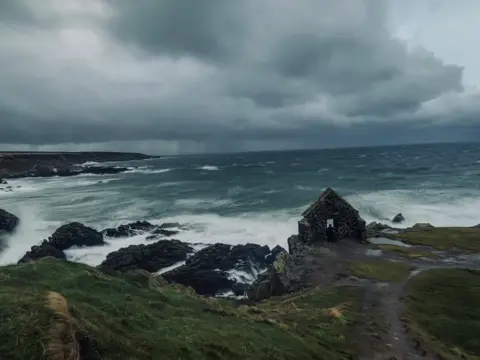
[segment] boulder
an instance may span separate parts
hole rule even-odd
[[[250,244],[233,246],[224,244],[214,244],[197,252],[187,260],[185,265],[164,274],[163,275],[169,282],[173,282],[192,287],[199,295],[213,296],[230,291],[233,291],[235,295],[244,295],[250,284],[257,278],[260,273],[266,269],[273,263],[274,259],[272,252],[276,252],[285,251],[282,247],[275,247],[271,252],[268,246],[262,246],[255,244]]]
[[[90,246],[100,246],[106,244],[101,233],[78,222],[73,222],[62,226],[56,230],[52,236],[47,241],[61,250],[65,250],[75,246],[79,247]]]
[[[173,265],[179,262],[185,261],[190,254],[195,250],[189,245],[178,240],[161,240],[152,244],[146,244],[132,245],[113,252],[107,255],[106,259],[99,265],[100,269],[108,271],[120,271],[122,272],[134,270],[145,270],[151,272],[157,272],[162,269]]]
[[[57,247],[53,245],[46,240],[43,240],[42,244],[32,247],[30,251],[27,251],[25,255],[18,261],[19,264],[38,260],[42,258],[49,257],[53,257],[59,259],[65,260],[66,258],[65,253]]]
[[[7,233],[9,234],[15,231],[15,230],[19,224],[20,220],[18,217],[2,209],[0,209],[0,233]]]
[[[405,220],[404,216],[400,213],[396,215],[392,220],[393,223],[401,223],[405,221]]]
[[[308,286],[307,281],[308,270],[304,261],[305,250],[302,254],[289,254],[285,251],[278,254],[274,263],[265,273],[260,275],[254,283],[248,289],[247,294],[249,299],[255,301],[261,301],[269,298],[273,296],[279,296],[298,291]]]
[[[99,232],[80,223],[74,222],[62,226],[57,229],[52,236],[45,240],[39,245],[33,246],[17,263],[22,263],[30,261],[34,261],[49,256],[61,259],[66,259],[66,255],[63,251],[72,247],[97,246],[106,244],[102,236]]]

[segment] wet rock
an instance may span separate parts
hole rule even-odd
[[[66,256],[63,251],[46,240],[45,240],[39,245],[33,246],[30,251],[27,251],[25,255],[18,261],[19,264],[38,260],[42,258],[49,257],[53,257],[58,259],[65,260]]]
[[[156,226],[146,221],[137,221],[125,225],[121,225],[117,228],[109,228],[102,230],[102,234],[107,237],[118,238],[124,237],[128,237],[139,234],[147,232],[152,231]]]
[[[0,179],[0,185],[6,185],[7,183],[7,181],[1,178]]]
[[[215,244],[199,251],[187,260],[185,265],[164,274],[163,275],[168,281],[178,283],[192,287],[195,291],[201,295],[214,296],[225,292],[232,291],[237,295],[243,295],[249,286],[268,265],[272,264],[274,259],[268,246],[262,246],[255,244],[250,244],[233,246],[224,244]],[[277,252],[284,251],[281,247],[276,247],[273,251]]]
[[[149,232],[153,235],[148,236],[146,240],[152,240],[157,239],[161,237],[169,237],[177,234],[180,232],[177,230],[169,230],[172,228],[180,228],[180,224],[174,223],[168,223],[160,225],[155,225],[150,223],[146,221],[138,221],[127,224],[121,225],[116,228],[110,228],[102,230],[102,234],[107,237],[115,238],[128,237]]]
[[[62,226],[57,229],[52,236],[45,240],[39,245],[34,246],[17,262],[20,263],[34,261],[49,256],[61,259],[66,259],[66,255],[63,251],[73,247],[97,246],[106,244],[101,233],[78,222],[74,222]]]
[[[43,166],[38,166],[22,174],[19,174],[15,177],[51,177],[55,176],[64,177],[68,177],[83,174],[92,174],[99,175],[116,174],[124,172],[129,170],[129,168],[123,167],[90,166],[84,167],[74,167],[76,166],[61,167],[59,168],[52,166],[41,165]]]
[[[47,241],[61,250],[65,250],[75,246],[77,247],[92,246],[100,246],[106,244],[101,233],[78,222],[73,222],[62,226],[56,230],[52,236]]]
[[[405,220],[404,216],[400,213],[396,215],[392,220],[393,223],[401,223],[405,221]]]
[[[188,256],[194,252],[194,249],[189,245],[178,240],[161,240],[152,244],[148,244],[132,245],[113,252],[109,254],[99,267],[103,270],[116,271],[121,271],[121,272],[141,269],[151,272],[156,272],[162,269],[173,265],[179,262],[186,260]]]
[[[6,211],[7,210],[0,209],[0,234],[5,233],[9,234],[15,231],[15,230],[19,224],[20,220],[18,217]]]
[[[285,251],[278,254],[274,263],[265,273],[260,275],[256,281],[250,286],[247,292],[248,298],[253,301],[261,301],[269,298],[273,296],[279,296],[301,290],[308,286],[307,280],[308,270],[303,257],[308,254],[307,249],[301,254],[297,253],[293,255],[289,254]]]

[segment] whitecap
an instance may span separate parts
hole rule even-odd
[[[211,171],[215,171],[219,170],[219,167],[218,166],[208,165],[204,165],[206,166],[198,167],[197,168],[197,169],[202,170]]]

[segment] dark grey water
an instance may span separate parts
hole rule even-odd
[[[332,187],[358,208],[367,221],[383,221],[401,211],[407,219],[405,226],[420,222],[429,222],[435,225],[451,225],[468,226],[480,223],[480,144],[431,145],[312,151],[300,151],[171,157],[145,161],[122,163],[118,165],[137,167],[129,172],[113,176],[82,176],[70,178],[26,179],[12,181],[13,186],[22,186],[11,193],[0,193],[0,206],[18,215],[24,220],[19,233],[10,240],[10,249],[4,254],[0,262],[16,261],[25,250],[49,234],[58,226],[67,221],[80,221],[97,228],[101,228],[139,219],[156,222],[177,221],[190,224],[192,229],[178,236],[180,240],[195,242],[256,243],[285,245],[287,236],[296,231],[296,223],[302,210],[328,186]],[[118,241],[105,249],[74,250],[71,255],[82,261],[98,264],[111,249],[145,241],[142,236]]]

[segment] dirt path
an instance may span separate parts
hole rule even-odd
[[[409,336],[402,318],[404,313],[404,304],[402,300],[408,277],[398,282],[380,282],[373,279],[365,279],[352,276],[348,269],[348,263],[352,261],[373,263],[378,259],[404,262],[417,268],[409,274],[411,278],[422,271],[434,268],[473,268],[480,269],[480,256],[476,254],[463,254],[456,251],[435,252],[440,256],[436,259],[412,259],[393,252],[378,252],[375,244],[360,244],[354,241],[346,239],[338,243],[324,245],[316,247],[312,253],[305,256],[305,261],[311,270],[308,277],[308,282],[310,286],[338,285],[360,286],[365,288],[365,294],[362,306],[362,315],[364,319],[359,325],[355,332],[359,349],[359,360],[435,360],[439,359],[434,354],[430,354],[421,349],[416,341]],[[374,318],[381,318],[383,333],[372,333],[368,327]],[[417,247],[424,251],[426,247]]]

